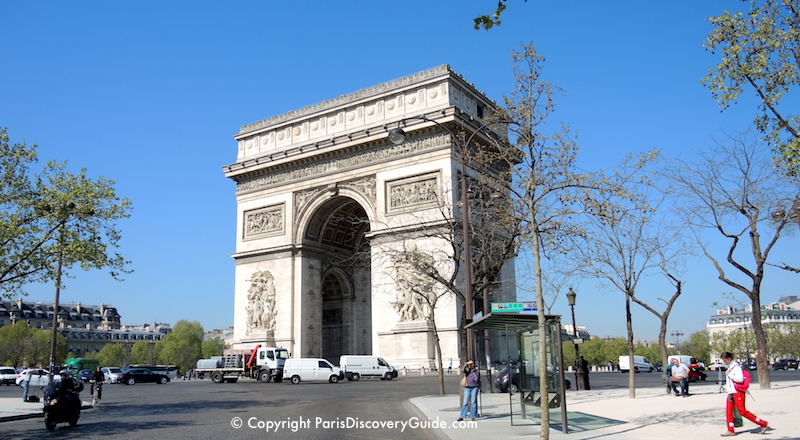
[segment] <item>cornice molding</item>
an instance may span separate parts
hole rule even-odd
[[[274,116],[242,126],[236,137],[240,137],[265,128],[305,117],[357,102],[371,97],[393,92],[425,81],[449,75],[457,79],[464,85],[469,87],[473,93],[481,97],[489,103],[496,103],[475,87],[475,85],[465,80],[463,76],[452,70],[449,65],[443,64],[430,69],[424,70],[412,75],[400,78],[363,89],[328,100],[279,115]]]

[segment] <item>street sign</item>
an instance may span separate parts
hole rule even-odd
[[[579,338],[577,338],[573,340],[573,343],[576,344],[581,344],[583,341],[583,339]]]
[[[491,309],[492,313],[513,313],[526,312],[537,311],[535,304],[535,302],[504,302],[502,303],[491,303]]]

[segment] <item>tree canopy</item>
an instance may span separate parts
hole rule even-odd
[[[800,9],[800,0],[750,0],[750,11],[746,13],[726,11],[710,20],[714,27],[705,44],[708,49],[721,54],[723,60],[703,78],[703,82],[723,109],[735,103],[745,88],[753,89],[761,103],[754,123],[767,142],[775,148],[777,164],[785,167],[790,175],[797,175],[800,171],[800,115],[797,111],[798,105],[781,107],[781,102],[793,87],[800,86]]]
[[[197,360],[201,358],[202,354],[202,345],[204,333],[202,325],[196,321],[179,320],[175,325],[172,332],[156,345],[160,347],[159,358],[163,362],[169,364],[177,365],[183,373],[195,367]]]
[[[84,270],[108,268],[113,277],[118,279],[121,274],[131,272],[126,269],[127,262],[117,251],[121,235],[116,223],[120,219],[130,217],[131,200],[117,197],[113,180],[104,178],[90,179],[85,168],[76,174],[67,171],[67,163],[52,161],[46,163],[38,173],[31,169],[37,161],[36,145],[10,144],[6,128],[0,130],[0,226],[0,293],[7,298],[21,294],[26,284],[56,280],[56,261],[61,263],[63,275],[69,277],[71,268],[78,266]]]
[[[11,325],[0,326],[0,364],[14,367],[41,366],[47,365],[50,353],[51,332],[32,327],[26,321],[19,321]],[[66,357],[66,339],[59,333],[56,343],[56,362],[63,361]]]

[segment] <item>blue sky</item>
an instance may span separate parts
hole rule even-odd
[[[401,2],[351,1],[336,2],[208,1],[73,2],[39,1],[0,1],[0,126],[8,127],[12,142],[38,143],[41,160],[68,160],[72,169],[88,168],[90,175],[115,179],[118,194],[134,201],[133,217],[123,222],[122,251],[134,271],[121,284],[102,272],[81,273],[66,282],[61,302],[110,303],[118,308],[125,323],[175,322],[180,319],[198,320],[207,330],[233,325],[234,184],[223,176],[222,167],[235,162],[237,145],[232,136],[244,125],[446,63],[496,101],[513,88],[509,53],[522,42],[532,41],[546,60],[545,77],[566,91],[557,101],[557,117],[578,133],[584,163],[608,167],[627,153],[653,148],[688,159],[727,133],[746,128],[755,112],[752,96],[744,96],[738,105],[723,113],[699,80],[719,59],[701,46],[711,28],[706,19],[724,10],[744,7],[744,2],[510,1],[501,26],[488,32],[472,30],[472,17],[493,11],[494,0]],[[674,310],[670,330],[688,334],[701,329],[728,287],[718,281],[711,265],[699,257],[687,266],[685,292]],[[624,336],[623,296],[600,290],[593,279],[578,283],[577,321],[599,336]],[[799,295],[796,278],[772,270],[762,292],[765,303],[786,295]],[[656,338],[658,322],[639,307],[633,311],[637,338]],[[31,286],[29,300],[52,302],[53,286]],[[562,295],[552,312],[569,316],[566,300]],[[782,247],[784,261],[789,259],[788,246]]]

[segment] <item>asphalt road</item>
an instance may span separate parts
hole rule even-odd
[[[86,440],[143,439],[212,439],[216,440],[257,439],[323,439],[426,440],[435,439],[436,430],[423,427],[402,429],[401,422],[433,423],[406,402],[410,397],[439,394],[436,376],[400,376],[393,381],[365,380],[335,384],[322,383],[280,384],[241,380],[234,384],[214,384],[209,381],[175,381],[168,384],[105,385],[103,398],[98,407],[84,411],[76,429],[61,425],[53,432],[47,431],[41,418],[1,423],[0,438],[12,440],[27,439],[75,439]],[[593,389],[627,388],[628,374],[612,373],[592,373],[589,378]],[[662,387],[660,373],[638,373],[637,388]],[[800,371],[771,371],[772,381],[800,378]],[[1,386],[0,397],[21,397],[22,388]],[[446,376],[446,392],[452,394],[458,391],[458,375]],[[692,387],[717,387],[716,381],[693,383]],[[395,422],[396,426],[378,426],[383,422]],[[453,407],[458,407],[458,398],[454,395]],[[88,401],[88,390],[81,396]],[[232,427],[241,421],[242,427]],[[567,399],[574,391],[568,390]]]
[[[2,423],[0,427],[0,438],[5,439],[126,439],[388,439],[432,440],[436,438],[432,429],[403,427],[401,423],[433,423],[406,402],[413,396],[436,394],[438,389],[435,376],[399,378],[391,381],[361,379],[357,382],[344,381],[337,384],[303,382],[295,386],[287,382],[266,384],[243,379],[234,384],[213,384],[210,380],[176,381],[167,384],[105,385],[103,398],[96,408],[84,410],[76,429],[61,424],[54,432],[48,432],[40,418]],[[0,397],[21,396],[21,387],[0,387]],[[457,392],[457,377],[447,377],[450,392]],[[88,389],[81,394],[85,402],[89,400]],[[452,404],[458,407],[457,396]]]

